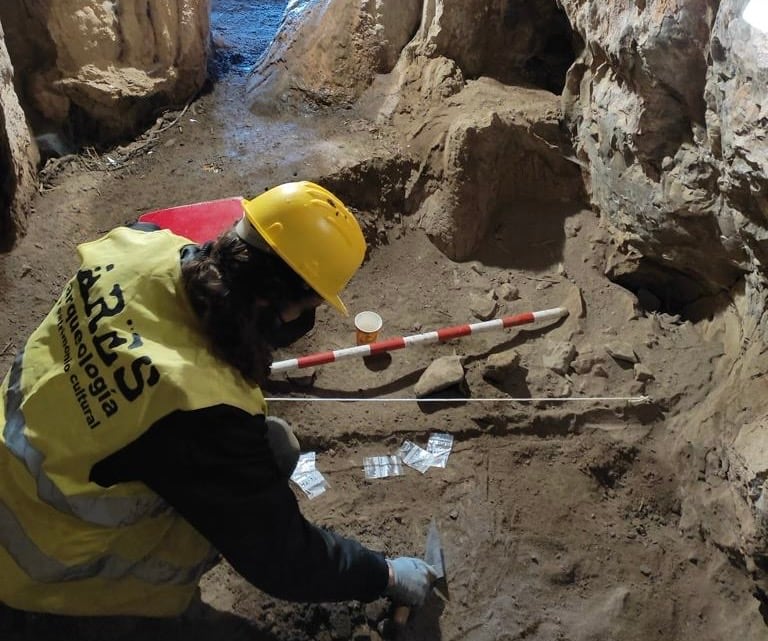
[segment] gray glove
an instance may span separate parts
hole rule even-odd
[[[395,603],[410,606],[421,606],[429,594],[436,576],[434,568],[419,558],[407,557],[399,557],[394,559],[386,559],[390,569],[390,582],[385,592]]]

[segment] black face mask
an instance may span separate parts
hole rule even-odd
[[[315,321],[315,307],[305,311],[297,318],[289,322],[282,321],[279,313],[274,313],[271,325],[263,328],[266,340],[272,347],[277,348],[287,347],[308,333],[314,327]]]

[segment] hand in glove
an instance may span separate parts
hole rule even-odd
[[[436,573],[433,567],[420,559],[411,557],[400,557],[393,559],[387,559],[390,573],[389,583],[385,592],[395,603],[410,606],[422,606],[428,595],[436,578]]]

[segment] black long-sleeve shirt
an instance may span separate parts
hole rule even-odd
[[[236,407],[221,405],[191,412],[175,412],[159,421],[135,441],[94,466],[90,479],[102,486],[131,481],[141,481],[163,498],[197,529],[245,579],[270,595],[291,601],[322,602],[351,600],[370,601],[382,596],[387,584],[388,570],[384,556],[366,548],[357,542],[311,524],[303,517],[287,479],[281,477],[267,441],[265,421],[262,415],[252,416]]]

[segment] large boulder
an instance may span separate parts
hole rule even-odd
[[[532,217],[544,218],[554,212],[552,228],[560,227],[559,237],[562,241],[562,222],[571,202],[580,200],[582,192],[581,169],[567,158],[568,141],[561,135],[559,125],[560,111],[558,97],[546,91],[505,85],[488,78],[471,81],[446,104],[436,103],[426,117],[429,123],[443,123],[436,127],[432,124],[421,127],[411,138],[411,147],[424,158],[407,192],[420,225],[439,249],[452,259],[463,260],[470,258],[493,228],[512,230],[527,227]],[[514,261],[512,249],[506,259]]]

